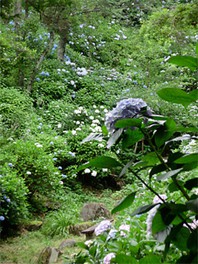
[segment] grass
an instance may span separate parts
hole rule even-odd
[[[7,239],[6,241],[0,242],[0,264],[11,264],[15,263],[20,264],[36,264],[38,260],[39,255],[44,248],[48,246],[58,248],[62,241],[72,236],[62,237],[56,237],[52,238],[44,235],[39,231],[35,231],[33,232],[25,232],[18,237],[12,238]],[[76,247],[69,248],[69,247],[64,250],[64,255],[69,257],[76,252],[80,250]],[[85,237],[72,237],[78,242],[83,241]],[[63,263],[60,256],[60,261],[57,263]]]

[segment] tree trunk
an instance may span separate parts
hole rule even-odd
[[[57,55],[59,60],[62,61],[64,61],[65,47],[68,39],[67,37],[67,33],[65,32],[60,34],[60,39],[58,45],[58,51]]]
[[[50,32],[50,38],[48,43],[45,49],[42,53],[38,59],[34,68],[30,77],[30,78],[27,88],[28,93],[31,93],[33,89],[33,85],[35,81],[36,74],[37,74],[43,61],[45,57],[49,52],[51,49],[53,45],[54,39],[54,32]]]

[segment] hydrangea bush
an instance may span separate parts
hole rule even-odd
[[[120,177],[130,171],[139,182],[144,185],[146,189],[156,196],[152,204],[143,204],[132,212],[131,217],[149,212],[147,220],[147,236],[150,241],[150,235],[160,243],[164,243],[163,254],[157,252],[157,247],[153,247],[153,253],[148,252],[144,249],[143,254],[135,255],[129,247],[132,246],[130,239],[126,243],[121,243],[122,247],[117,246],[118,238],[113,244],[115,250],[110,250],[110,242],[105,238],[98,244],[97,240],[92,244],[93,248],[88,249],[88,253],[85,258],[94,260],[98,263],[132,263],[166,263],[167,254],[172,250],[178,251],[178,255],[174,256],[176,263],[195,263],[197,258],[197,249],[196,245],[197,237],[197,204],[198,198],[197,193],[192,190],[197,187],[197,179],[194,175],[193,171],[197,169],[197,163],[198,153],[192,152],[180,151],[174,143],[177,142],[178,147],[183,140],[194,140],[192,135],[181,134],[187,132],[192,133],[198,132],[196,127],[189,127],[178,126],[173,119],[163,116],[154,115],[149,115],[146,123],[144,117],[134,118],[134,115],[138,115],[142,105],[144,109],[147,105],[140,99],[135,100],[139,107],[138,111],[134,111],[134,100],[123,100],[116,105],[118,106],[107,115],[107,120],[106,124],[111,132],[109,142],[109,147],[112,147],[118,139],[123,142],[123,150],[132,146],[142,138],[146,139],[151,149],[142,157],[141,161],[135,164],[133,159],[123,166],[123,162],[117,159],[103,156],[93,159],[81,166],[80,170],[90,167],[100,168],[103,167],[113,168],[117,167],[122,169],[120,173]],[[169,102],[183,105],[185,107],[196,102],[197,96],[197,90],[187,93],[178,88],[165,88],[158,91],[158,95],[163,99]],[[181,66],[188,67],[193,71],[198,70],[197,59],[193,57],[181,56],[174,56],[168,62]],[[112,209],[112,214],[118,213],[132,205],[139,190],[136,190],[127,196],[116,206]],[[166,194],[161,195],[155,187],[155,181],[163,183],[164,180],[167,184]],[[148,174],[148,178],[142,177],[140,172],[144,170]],[[107,230],[107,224],[99,230],[102,232]],[[124,245],[128,246],[125,253],[122,255]],[[179,192],[179,198],[171,194]],[[184,173],[188,171],[188,177],[183,177]],[[137,137],[138,132],[142,137]],[[137,243],[139,248],[141,243]],[[168,145],[168,154],[166,149]],[[135,127],[135,134],[133,133]]]

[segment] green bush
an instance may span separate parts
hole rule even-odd
[[[18,176],[23,178],[25,184],[28,189],[28,201],[32,207],[33,210],[37,210],[37,206],[43,206],[45,209],[45,204],[42,204],[42,201],[38,202],[36,205],[34,201],[36,197],[43,196],[49,200],[53,200],[53,196],[57,193],[62,190],[61,179],[61,175],[58,169],[54,165],[53,157],[50,156],[45,152],[41,143],[33,141],[28,141],[18,140],[15,142],[11,143],[5,147],[1,150],[6,152],[6,154],[3,154],[3,158],[1,162],[4,166],[10,166],[12,169]]]
[[[26,95],[26,94],[21,92],[14,88],[1,88],[0,91],[0,114],[3,125],[3,128],[4,132],[9,134],[14,135],[20,136],[26,127],[28,121],[29,121],[32,110],[33,111],[31,98]]]
[[[17,175],[17,173],[10,168],[8,166],[12,164],[8,164],[7,168],[4,168],[6,167],[0,169],[1,173],[0,178],[0,219],[0,232],[6,233],[6,232],[9,227],[13,227],[19,224],[25,220],[29,215],[29,208],[27,200],[29,191],[27,187],[23,178]]]

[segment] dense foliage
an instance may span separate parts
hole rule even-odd
[[[111,212],[117,214],[122,208],[127,210],[115,215],[114,236],[110,239],[107,232],[100,235],[89,245],[80,245],[88,250],[75,258],[76,263],[101,263],[107,254],[106,263],[132,263],[155,263],[184,263],[193,263],[196,257],[196,230],[189,225],[196,220],[197,208],[197,180],[196,175],[197,157],[196,153],[197,99],[197,15],[198,11],[196,1],[85,1],[81,0],[31,1],[2,1],[0,41],[0,181],[0,234],[7,236],[7,230],[21,225],[30,218],[47,214],[42,232],[46,235],[66,234],[68,226],[76,221],[78,213],[75,201],[80,205],[90,197],[85,195],[82,199],[82,188],[91,188],[119,190],[125,194],[125,185],[129,183],[132,187],[126,198]],[[163,241],[165,246],[146,236],[144,215],[140,219],[129,216],[152,211],[156,206],[157,212],[153,219],[153,226],[151,232],[154,236],[171,226],[171,230]],[[140,203],[141,198],[136,192],[138,188],[143,196],[146,189],[162,201],[151,205],[150,194]],[[118,227],[124,223],[130,226],[130,233],[121,233]],[[65,212],[66,204],[70,204],[71,217]],[[160,198],[162,194],[166,194],[166,199]],[[130,209],[127,207],[134,202]]]

